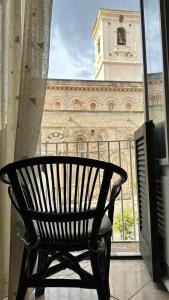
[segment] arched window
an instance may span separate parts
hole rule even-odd
[[[126,32],[124,28],[123,27],[119,27],[117,30],[117,45],[126,45]]]
[[[126,110],[131,111],[132,109],[132,105],[129,101],[127,104],[126,102]]]
[[[90,105],[90,110],[95,111],[97,107],[95,102],[91,102]]]
[[[56,110],[60,110],[61,108],[61,103],[57,101],[56,103],[55,101],[55,106]]]
[[[115,109],[116,105],[114,101],[109,101],[108,104],[108,109],[109,111],[113,111]]]
[[[78,137],[80,138],[77,138],[77,145],[78,153],[82,156],[84,156],[85,150],[85,142],[83,138],[82,137]]]

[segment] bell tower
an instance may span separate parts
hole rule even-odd
[[[142,66],[141,43],[140,12],[121,10],[103,9],[99,9],[94,26],[92,33],[93,38],[95,43],[95,56],[96,72],[95,79],[98,80],[123,81],[142,81]]]

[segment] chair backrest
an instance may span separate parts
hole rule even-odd
[[[97,225],[100,225],[103,215],[113,173],[120,175],[122,184],[126,179],[126,174],[124,170],[117,166],[106,162],[83,158],[73,157],[48,156],[44,157],[38,157],[22,160],[9,164],[0,170],[1,180],[6,174],[9,179],[11,188],[9,191],[15,206],[23,219],[30,236],[34,239],[38,237],[45,239],[69,239],[87,238],[89,219],[97,220]],[[99,226],[95,226],[95,234],[98,234]]]

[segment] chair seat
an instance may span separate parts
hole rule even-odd
[[[40,244],[46,247],[52,244],[56,246],[61,245],[59,246],[63,247],[65,243],[66,247],[74,245],[81,245],[81,246],[85,244],[85,240],[87,243],[91,236],[92,230],[93,219],[89,219],[88,224],[88,234],[87,234],[84,239],[83,226],[83,222],[80,227],[79,229],[77,224],[76,227],[76,233],[75,235],[74,222],[71,222],[71,224],[67,223],[67,226],[63,225],[63,231],[66,237],[68,238],[62,238],[53,239],[50,235],[48,238],[46,237],[40,239]],[[107,234],[110,236],[112,230],[112,226],[110,221],[107,215],[104,215],[99,232],[99,237],[100,237]],[[36,225],[35,228],[38,237],[38,229]]]

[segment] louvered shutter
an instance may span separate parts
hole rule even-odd
[[[139,226],[140,252],[154,281],[158,281],[159,274],[158,269],[158,245],[157,222],[156,192],[156,181],[155,176],[156,172],[154,155],[153,150],[153,124],[151,121],[146,123],[135,132],[136,165],[137,182],[138,192],[139,221]]]

